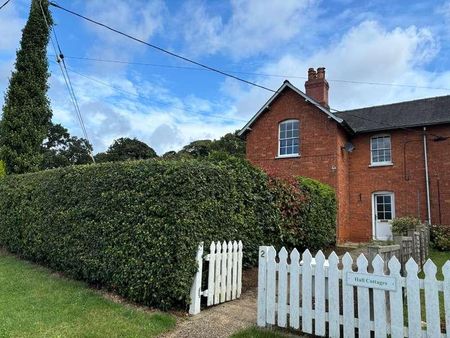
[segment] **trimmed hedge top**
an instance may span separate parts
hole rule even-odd
[[[189,290],[196,270],[195,255],[198,245],[203,240],[208,247],[211,241],[242,240],[244,247],[244,265],[256,265],[259,246],[269,244],[312,249],[322,248],[335,241],[336,202],[333,189],[316,181],[302,178],[294,186],[269,177],[242,159],[230,157],[205,160],[152,160],[106,163],[95,165],[75,166],[22,175],[7,176],[0,180],[0,245],[17,254],[79,279],[108,288],[132,301],[164,309],[185,306],[189,301]]]
[[[196,161],[150,161],[141,161],[70,167],[23,175],[8,176],[0,181],[0,244],[13,252],[79,279],[105,286],[130,300],[164,309],[176,306],[184,306],[189,301],[189,291],[196,268],[195,253],[200,241],[239,239],[243,241],[246,255],[244,261],[248,264],[256,262],[257,249],[264,241],[264,228],[272,228],[276,218],[276,210],[272,207],[266,176],[243,161],[230,161],[219,164]]]

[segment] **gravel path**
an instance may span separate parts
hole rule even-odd
[[[193,338],[204,338],[206,337],[225,338],[248,327],[256,326],[256,288],[251,288],[241,295],[240,299],[221,304],[203,310],[200,314],[179,320],[176,329],[162,336],[166,338],[182,338],[186,337]]]

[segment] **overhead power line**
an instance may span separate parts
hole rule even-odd
[[[109,63],[124,64],[142,66],[158,67],[163,68],[181,69],[199,71],[207,71],[207,69],[198,67],[151,63],[139,62],[134,62],[122,60],[103,59],[97,58],[74,56],[66,56],[65,57],[70,59],[91,61],[96,62]],[[450,91],[450,88],[439,87],[423,86],[408,84],[389,83],[379,82],[372,82],[351,80],[339,79],[327,79],[327,81],[332,82],[358,84],[381,86],[404,87],[411,88],[426,89],[437,90]],[[287,74],[270,74],[266,73],[242,71],[228,70],[223,70],[229,73],[248,75],[267,77],[301,79],[308,79],[304,76]]]
[[[88,79],[92,81],[111,88],[117,91],[122,92],[126,94],[141,98],[151,100],[155,99],[151,98],[119,88],[109,83],[81,73],[67,66],[68,71],[77,74],[77,75]],[[422,134],[422,131],[417,130],[413,128],[405,127],[400,127],[392,125],[388,123],[367,118],[346,112],[344,113],[348,115],[358,119],[364,120],[370,122],[387,127],[420,133]],[[228,117],[219,116],[219,115],[208,114],[207,117],[212,117],[227,120],[231,120],[243,122],[247,122],[247,120]],[[190,112],[195,114],[199,113],[188,109],[175,107],[170,108],[185,112]],[[332,108],[329,109],[335,112],[342,112],[333,108]],[[429,133],[431,135],[437,137],[442,137],[435,134]]]
[[[92,81],[111,88],[117,91],[122,92],[129,95],[150,100],[154,100],[152,98],[128,91],[124,90],[104,81],[88,76],[77,71],[69,67],[67,67],[69,71]],[[413,128],[405,127],[400,127],[392,125],[388,123],[367,118],[346,112],[344,113],[348,115],[360,119],[381,125],[386,127],[416,132],[422,134],[422,131],[417,130]],[[247,122],[247,120],[228,117],[219,116],[219,115],[208,114],[207,117],[212,117],[227,120],[231,120],[243,122]],[[186,111],[197,114],[199,113],[188,109],[181,108],[175,107],[171,107],[174,109],[185,112]],[[431,135],[437,137],[442,137],[432,133],[428,133]],[[340,112],[339,110],[331,108],[331,110],[336,112]]]
[[[151,101],[156,101],[162,104],[166,104],[166,102],[156,100],[147,96],[136,93],[122,89],[107,82],[84,74],[69,67],[67,67],[68,71],[80,76],[89,80],[111,88],[119,92],[125,93],[125,94],[144,99]],[[223,116],[212,114],[207,114],[206,117],[209,118],[216,118],[224,120],[229,120],[242,122],[246,122],[247,120],[230,117]],[[192,113],[196,115],[200,115],[199,113],[187,108],[181,108],[174,106],[169,109],[174,109],[179,111]],[[201,115],[202,118],[206,116]]]
[[[11,1],[9,0],[8,0],[0,6],[0,10],[4,8],[2,7],[4,7]]]
[[[231,74],[231,72],[221,70],[193,60],[153,44],[147,42],[123,32],[110,26],[63,7],[51,1],[48,3],[57,8],[97,25],[135,41],[179,59],[197,66],[203,69],[218,73],[224,76],[229,77],[247,84],[269,91],[273,93],[277,93],[277,91],[250,81],[244,79]],[[358,84],[364,84],[408,87],[433,89],[450,90],[450,89],[444,88],[425,87],[400,84],[392,84],[372,82],[363,82],[347,80],[329,80],[329,81],[353,83]],[[388,126],[392,128],[398,128],[398,127],[378,121],[370,120],[356,115],[348,114],[350,116],[361,119],[370,121],[382,125]],[[268,76],[287,77],[283,75],[265,74],[251,73],[246,73],[252,75],[259,75]],[[410,130],[416,132],[421,132],[411,128],[403,127],[399,129]],[[129,62],[117,61],[116,59],[115,63],[127,63]],[[182,68],[179,66],[171,66],[174,68]],[[335,108],[330,110],[338,111]],[[307,78],[298,76],[297,78]],[[291,76],[293,79],[295,76]]]
[[[64,56],[61,49],[53,26],[51,28],[46,17],[41,0],[39,2],[41,10],[45,23],[50,34],[50,38],[53,49],[56,55],[56,61],[58,64],[62,74],[72,102],[74,106],[75,111],[80,124],[84,138],[89,142],[89,138],[86,130],[75,92],[72,85],[64,60]],[[95,164],[95,159],[91,151],[89,151],[92,160]],[[51,35],[52,31],[54,36],[55,40],[54,41]],[[56,46],[55,44],[56,40]]]
[[[53,6],[83,19],[90,22],[105,28],[130,39],[162,52],[171,56],[196,65],[202,68],[242,82],[265,90],[275,93],[276,91],[267,87],[258,84],[236,76],[221,70],[217,68],[213,67],[207,65],[178,54],[158,46],[154,44],[149,43],[145,41],[123,32],[98,21],[89,18],[83,15],[70,10],[63,7],[53,2],[48,2]]]

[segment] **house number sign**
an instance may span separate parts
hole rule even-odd
[[[355,286],[362,287],[378,289],[392,291],[397,291],[396,279],[394,277],[384,276],[380,276],[369,274],[351,272],[347,272],[346,280],[347,284]]]

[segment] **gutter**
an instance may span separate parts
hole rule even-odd
[[[430,194],[429,174],[428,163],[427,143],[426,132],[426,127],[423,127],[423,140],[424,154],[425,174],[426,195],[427,203],[427,221],[430,226],[431,224],[431,215]]]

